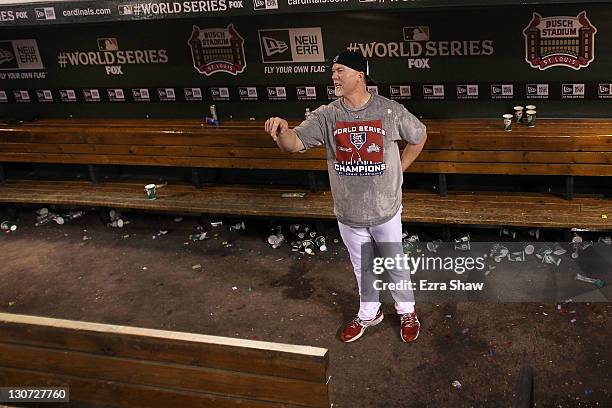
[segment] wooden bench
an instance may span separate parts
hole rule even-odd
[[[4,387],[69,387],[69,401],[123,407],[163,408],[172,407],[238,407],[259,408],[282,407],[330,407],[328,367],[328,350],[320,348],[186,333],[0,313],[0,384]]]
[[[71,120],[38,121],[0,127],[0,162],[88,164],[93,182],[99,181],[95,166],[108,164],[186,167],[192,168],[194,184],[202,190],[179,184],[160,190],[160,200],[146,201],[141,185],[127,182],[89,185],[79,182],[36,182],[9,180],[0,186],[0,202],[105,205],[166,211],[205,212],[242,215],[333,218],[333,208],[330,193],[314,183],[313,172],[327,170],[324,148],[316,148],[302,154],[289,155],[280,151],[263,129],[263,123],[234,121],[218,127],[208,126],[196,120]],[[407,172],[438,174],[438,195],[420,191],[406,191],[404,221],[450,224],[549,226],[559,228],[577,227],[603,229],[612,229],[612,222],[601,216],[612,212],[610,200],[596,195],[577,197],[571,202],[547,194],[448,192],[446,186],[446,174],[562,176],[566,178],[566,198],[573,198],[573,176],[612,177],[612,119],[557,120],[540,118],[537,127],[515,126],[513,132],[504,132],[499,120],[467,120],[425,120],[429,136],[424,150]],[[212,185],[200,177],[202,168],[273,170],[300,170],[309,172],[310,192],[305,199],[281,199],[280,193],[300,190],[292,188],[283,189],[258,186],[234,186]]]

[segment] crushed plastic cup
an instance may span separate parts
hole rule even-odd
[[[564,248],[557,244],[554,249],[553,252],[553,254],[559,256],[564,254],[567,252]]]
[[[311,229],[309,225],[305,224],[301,224],[299,230],[299,231],[297,234],[298,238],[303,239],[308,235],[308,233],[310,230]]]
[[[469,242],[465,242],[463,243],[456,243],[454,247],[455,250],[465,251],[469,251],[471,248],[470,244]]]
[[[442,243],[443,241],[440,239],[430,242],[427,242],[426,246],[429,251],[432,252],[436,253],[437,251],[437,250]]]
[[[221,221],[210,222],[211,227],[215,228],[221,226],[222,226],[223,222]]]
[[[535,255],[538,259],[542,260],[543,259],[545,255],[549,255],[553,253],[553,251],[550,247],[546,246],[543,246],[536,251]]]
[[[229,226],[229,230],[230,232],[242,230],[245,230],[245,224],[243,220],[242,222]]]
[[[592,284],[601,289],[605,286],[605,281],[601,279],[595,279],[587,277],[578,273],[577,273],[575,277],[575,280],[584,282]]]
[[[414,234],[407,237],[406,240],[414,244],[415,243],[420,242],[419,237],[417,234]]]
[[[561,258],[555,256],[551,254],[545,254],[542,259],[542,263],[545,263],[554,265],[559,266],[561,262]]]
[[[44,216],[48,214],[49,212],[49,210],[48,209],[43,207],[35,211],[38,216]]]
[[[85,214],[84,213],[83,211],[73,211],[69,213],[64,215],[64,219],[67,220],[73,220],[81,217]]]
[[[315,243],[311,240],[304,240],[302,244],[303,244],[304,252],[305,252],[310,255],[314,255],[314,249]]]
[[[323,236],[319,236],[315,238],[314,242],[320,251],[327,251],[327,247],[326,244],[325,239]]]
[[[524,248],[524,253],[527,255],[532,255],[534,253],[535,249],[535,247],[533,245],[529,244]]]
[[[207,232],[200,232],[202,233],[193,234],[189,235],[189,239],[192,241],[201,241],[210,238]]]
[[[284,241],[284,237],[281,233],[277,235],[273,234],[268,237],[267,242],[275,249],[281,245]]]
[[[8,233],[16,231],[17,227],[18,226],[8,221],[5,221],[1,223],[1,230],[4,231]]]
[[[457,380],[454,380],[451,384],[453,388],[457,389],[461,389],[462,388],[462,384]]]
[[[512,252],[508,253],[507,257],[510,262],[524,262],[525,260],[525,255],[524,251],[519,251],[517,252]]]

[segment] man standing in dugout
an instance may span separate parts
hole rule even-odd
[[[368,91],[366,85],[369,72],[368,61],[360,53],[345,51],[333,58],[332,78],[338,99],[317,109],[297,127],[290,129],[287,121],[279,117],[272,117],[265,122],[265,129],[283,152],[302,152],[312,147],[326,145],[328,170],[335,211],[342,239],[348,250],[359,288],[360,304],[358,315],[343,328],[340,337],[343,342],[351,342],[360,338],[368,327],[376,325],[384,319],[377,291],[371,289],[376,278],[371,268],[371,249],[373,241],[383,257],[403,256],[401,218],[403,173],[421,152],[426,140],[426,127],[401,104]],[[400,320],[400,336],[405,343],[417,340],[420,328],[412,289],[391,291]],[[387,273],[393,282],[410,281],[410,272],[397,268],[390,268]],[[408,143],[400,155],[398,143],[401,138]]]

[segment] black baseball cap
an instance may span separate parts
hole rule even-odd
[[[370,76],[369,68],[369,64],[366,58],[360,53],[353,51],[348,51],[348,50],[340,53],[334,57],[332,61],[332,65],[336,63],[346,66],[360,72],[364,72],[366,80],[366,82],[370,82],[375,83]]]

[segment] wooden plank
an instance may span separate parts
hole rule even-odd
[[[4,386],[35,387],[68,387],[70,391],[70,397],[71,403],[87,403],[102,404],[106,406],[137,408],[166,408],[170,407],[197,408],[304,408],[293,405],[244,399],[230,398],[218,395],[183,391],[172,389],[162,389],[155,387],[141,386],[110,381],[101,381],[90,379],[32,371],[4,368],[0,367],[0,383]]]
[[[40,347],[59,348],[76,352],[89,353],[128,359],[144,359],[161,363],[173,363],[228,370],[261,375],[280,376],[289,379],[323,383],[327,381],[327,371],[328,357],[327,350],[321,348],[228,338],[215,336],[84,322],[0,313],[0,342],[13,343]]]
[[[97,192],[95,187],[76,189],[63,189],[61,185],[42,182],[30,183],[19,189],[19,183],[10,180],[0,187],[0,201],[11,202],[86,205],[97,205],[174,212],[239,215],[317,218],[334,219],[332,196],[328,190],[309,194],[303,199],[280,198],[280,191],[297,191],[293,189],[270,189],[259,186],[243,187],[205,187],[201,189],[169,186],[160,190],[159,199],[154,201],[146,200],[140,186],[135,184],[132,192],[126,184],[122,184],[121,191],[113,192],[111,186],[115,183],[103,183],[105,189]],[[612,229],[612,220],[600,218],[602,214],[612,214],[612,200],[593,197],[582,198],[578,196],[570,202],[547,194],[511,193],[487,193],[469,194],[450,192],[448,197],[442,198],[432,193],[420,193],[410,192],[404,194],[404,206],[407,210],[402,214],[402,219],[407,222],[484,225],[507,225],[564,228],[578,227],[607,230]]]
[[[137,165],[187,167],[217,168],[270,169],[297,170],[317,170],[324,171],[328,169],[327,161],[319,159],[295,159],[291,157],[284,159],[274,159],[242,158],[238,159],[201,157],[148,156],[108,155],[33,153],[0,153],[0,161],[9,162],[53,163],[70,164]],[[476,174],[536,175],[612,176],[612,166],[607,164],[580,164],[500,163],[427,162],[416,161],[408,168],[407,173],[443,173]]]
[[[322,147],[313,148],[304,153],[292,154],[285,153],[276,147],[268,148],[246,147],[215,147],[187,146],[119,145],[79,144],[9,143],[0,143],[0,151],[15,153],[95,154],[108,155],[154,156],[205,157],[234,159],[247,158],[292,159],[297,160],[313,159],[326,160],[326,150]],[[446,150],[424,149],[417,159],[418,162],[448,162],[497,163],[546,163],[569,164],[579,163],[586,164],[612,164],[612,151],[608,152],[541,152],[497,151]]]
[[[277,376],[267,376],[248,374],[237,371],[214,369],[167,363],[152,362],[147,360],[110,357],[88,353],[68,351],[63,348],[36,347],[0,342],[0,366],[15,369],[44,372],[98,380],[119,382],[152,387],[176,389],[183,391],[202,392],[236,398],[321,407],[329,405],[325,382],[319,383],[288,379]]]

